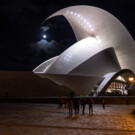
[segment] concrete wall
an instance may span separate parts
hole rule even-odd
[[[69,88],[62,86],[60,86],[49,80],[44,78],[42,78],[38,76],[31,72],[15,71],[0,71],[0,97],[6,97],[8,92],[8,96],[11,97],[28,97],[28,96],[32,97],[36,97],[53,96],[65,96],[69,94],[71,90]]]
[[[26,98],[28,97],[23,98],[25,97],[19,97],[15,98],[9,97],[8,98],[2,97],[4,98],[0,98],[0,103],[50,103],[57,104],[58,102],[59,97],[49,97],[51,98],[47,97],[46,98],[42,97],[37,97],[37,98],[35,97],[31,98],[33,97]],[[122,97],[97,97],[93,98],[94,102],[94,104],[101,104],[102,106],[102,100],[104,99],[106,104],[108,105],[109,104],[127,104],[125,105],[131,104],[135,104],[135,96],[132,96],[128,97],[124,96]],[[87,103],[88,98],[89,98],[91,97],[82,97],[86,99],[86,105]],[[63,100],[66,101],[67,99],[67,97],[63,97]],[[79,97],[80,100],[83,99]]]

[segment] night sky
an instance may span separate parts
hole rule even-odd
[[[50,39],[43,46],[42,39],[42,35],[43,29],[49,29],[46,27],[41,28],[41,24],[43,20],[55,12],[61,9],[69,6],[80,5],[86,5],[95,6],[103,9],[111,13],[121,21],[132,35],[135,40],[135,6],[134,1],[128,0],[78,0],[74,1],[66,0],[59,0],[55,1],[49,0],[0,0],[0,28],[1,37],[0,38],[0,70],[11,70],[26,71],[30,71],[43,62],[49,58],[54,56],[53,54],[57,55],[59,52],[61,46],[56,42],[55,43],[54,37],[55,33],[50,33]],[[69,36],[69,42],[75,42],[75,39],[71,40]],[[63,35],[63,33],[59,33],[59,35]],[[53,47],[49,45],[53,43]],[[64,38],[63,36],[63,40],[65,40]]]

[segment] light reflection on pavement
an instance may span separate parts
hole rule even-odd
[[[60,109],[59,110],[58,105],[52,104],[30,104],[18,103],[14,104],[4,103],[0,103],[0,135],[135,135],[135,117],[131,113],[135,105],[106,105],[106,109],[103,109],[101,105],[94,105],[94,114],[89,115],[88,108],[86,105],[85,114],[86,115],[82,115],[82,109],[80,109],[80,113],[79,116],[75,117],[74,115],[71,117],[68,116],[68,110],[65,108]]]

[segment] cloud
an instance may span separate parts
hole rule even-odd
[[[45,32],[50,29],[50,28],[46,26],[42,26],[44,27],[41,27],[42,32]]]

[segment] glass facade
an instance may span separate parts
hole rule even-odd
[[[116,80],[117,81],[113,81],[109,86],[106,91],[106,95],[116,96],[127,95],[128,95],[128,91],[124,88],[126,88],[126,83],[125,82],[121,82]]]

